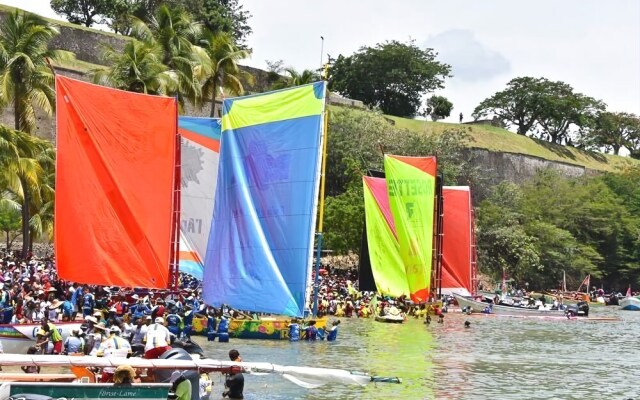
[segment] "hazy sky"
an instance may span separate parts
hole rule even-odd
[[[439,54],[438,59],[452,65],[454,77],[447,80],[445,89],[439,92],[454,102],[453,121],[462,111],[466,120],[480,101],[503,88],[510,79],[519,76],[533,76],[565,81],[581,92],[606,101],[610,110],[640,113],[640,0],[395,0],[326,0],[322,1],[294,0],[240,0],[253,16],[249,21],[254,31],[248,42],[254,51],[253,57],[245,64],[265,68],[265,60],[281,60],[298,69],[320,67],[321,36],[325,36],[323,56],[349,55],[364,45],[372,45],[387,40],[405,41],[412,39],[420,46],[434,48]],[[49,7],[49,0],[0,0],[0,3],[21,7],[51,17],[56,17]]]

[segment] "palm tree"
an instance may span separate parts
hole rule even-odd
[[[17,10],[5,16],[0,26],[0,108],[13,107],[15,129],[30,134],[36,133],[36,108],[51,116],[55,107],[54,75],[47,64],[47,57],[55,62],[72,59],[74,54],[65,51],[48,49],[49,41],[59,33],[55,27],[37,15]],[[35,176],[29,168],[28,158],[19,160],[16,165],[17,177],[21,183],[23,200],[28,204],[30,196],[29,183]],[[29,207],[22,207],[23,256],[26,256],[30,242],[29,233]]]
[[[215,108],[215,102],[217,91],[221,88],[226,89],[229,93],[239,95],[244,94],[244,89],[243,82],[252,84],[254,79],[252,75],[245,71],[240,70],[238,62],[249,57],[251,53],[247,50],[240,49],[235,43],[232,37],[225,33],[213,33],[207,30],[198,44],[206,51],[207,59],[205,64],[204,62],[202,73],[205,78],[202,87],[202,92],[203,98],[210,98],[212,102],[210,116],[214,118]]]
[[[283,77],[272,86],[273,89],[281,89],[289,87],[298,86],[313,83],[321,80],[320,75],[315,71],[307,69],[303,70],[302,73],[299,72],[292,67],[284,68],[285,73],[288,75]]]
[[[121,52],[110,47],[104,49],[102,56],[105,62],[110,67],[92,71],[94,83],[123,90],[141,93],[159,95],[168,95],[177,85],[176,79],[167,66],[162,63],[162,50],[159,45],[140,41],[133,39],[127,43]]]
[[[31,240],[29,249],[31,252],[34,239],[39,239],[45,236],[50,240],[53,240],[54,227],[55,175],[55,161],[56,153],[54,147],[44,145],[41,151],[38,152],[35,159],[42,170],[42,174],[38,180],[38,185],[31,188],[31,193],[33,193],[31,204],[29,204],[31,216],[30,223],[30,236]]]
[[[31,210],[35,204],[38,208],[42,200],[42,194],[45,189],[46,199],[51,199],[53,193],[42,187],[44,166],[48,166],[50,171],[54,163],[44,163],[44,158],[49,157],[53,151],[53,147],[51,143],[23,132],[10,129],[0,124],[0,146],[1,152],[5,157],[0,157],[0,206],[10,209],[21,211],[23,244],[23,257],[26,256],[32,245],[31,236]],[[25,224],[25,216],[29,217]]]
[[[201,89],[198,79],[199,66],[207,59],[201,48],[194,45],[200,36],[202,27],[199,23],[192,21],[191,17],[186,11],[179,9],[173,9],[163,4],[147,24],[134,17],[132,21],[133,28],[132,35],[138,39],[152,46],[158,45],[161,49],[161,62],[168,67],[172,74],[176,79],[176,86],[167,94],[177,96],[179,102],[182,107],[186,98],[193,104],[197,104],[201,98]]]

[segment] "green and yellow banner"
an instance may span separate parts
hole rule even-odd
[[[411,298],[415,302],[423,302],[428,301],[432,264],[434,213],[434,203],[437,165],[435,157],[407,157],[386,155],[384,161],[389,202],[394,221],[399,247],[399,251],[404,267]]]
[[[366,222],[367,242],[371,267],[378,291],[382,295],[397,297],[404,295],[409,295],[409,288],[402,258],[400,257],[399,246],[393,227],[393,220],[390,214],[385,178],[363,177],[365,214]]]

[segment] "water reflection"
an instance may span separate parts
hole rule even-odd
[[[606,396],[612,399],[640,398],[640,391],[635,383],[637,379],[635,364],[640,357],[640,346],[636,345],[640,312],[622,312],[617,308],[593,307],[592,316],[621,316],[618,322],[596,322],[511,319],[487,316],[446,315],[444,324],[431,323],[428,327],[420,321],[412,319],[401,325],[379,323],[372,320],[342,319],[338,341],[333,343],[322,342],[308,343],[302,342],[234,340],[230,343],[206,342],[205,350],[211,358],[227,359],[228,349],[237,348],[245,361],[266,361],[281,364],[340,368],[402,378],[403,385],[379,384],[363,387],[331,385],[311,390],[302,389],[278,376],[246,376],[245,397],[251,399],[385,399],[393,398],[414,399],[483,399],[488,398],[511,399],[588,399]],[[216,381],[215,393],[222,393],[222,379]],[[471,328],[464,328],[465,319],[471,322]]]

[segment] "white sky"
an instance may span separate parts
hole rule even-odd
[[[437,93],[448,97],[455,104],[451,120],[456,120],[461,111],[468,120],[475,106],[483,99],[502,89],[509,80],[518,76],[533,76],[565,81],[581,92],[607,102],[610,110],[640,113],[640,0],[410,0],[315,0],[240,0],[253,16],[249,22],[254,32],[247,42],[254,51],[253,57],[245,64],[266,68],[265,60],[281,60],[297,69],[318,68],[320,64],[321,42],[320,36],[324,36],[324,56],[350,55],[361,46],[371,46],[386,40],[406,41],[411,38],[420,46],[434,48],[440,54],[439,59],[452,65],[454,77],[447,80],[445,89]],[[49,6],[49,0],[0,0],[4,4],[20,7],[56,19]]]

